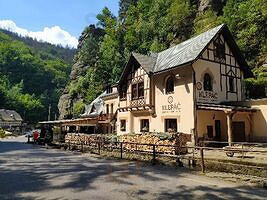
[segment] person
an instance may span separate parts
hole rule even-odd
[[[36,143],[39,136],[39,132],[38,131],[34,131],[33,134],[33,139],[34,143]]]

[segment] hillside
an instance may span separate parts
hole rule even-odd
[[[22,37],[20,36],[16,33],[11,32],[7,30],[0,29],[1,32],[7,35],[14,40],[20,41],[27,45],[33,49],[35,53],[39,54],[42,59],[58,59],[58,58],[63,60],[69,64],[70,64],[73,62],[73,58],[76,51],[75,49],[69,48],[65,48],[59,45],[55,45],[45,42],[39,42],[36,40],[32,38],[28,37]]]
[[[231,31],[242,52],[254,73],[255,77],[246,80],[247,92],[247,98],[257,98],[266,96],[265,88],[267,88],[267,68],[262,66],[267,63],[266,26],[267,19],[266,14],[267,7],[265,0],[153,0],[119,0],[120,9],[117,17],[110,12],[108,8],[104,8],[102,12],[97,16],[98,22],[96,27],[93,25],[86,27],[80,38],[77,52],[75,62],[72,69],[70,82],[66,87],[58,105],[60,113],[60,118],[68,118],[77,117],[84,111],[84,106],[92,101],[95,97],[101,93],[105,85],[115,83],[119,78],[123,68],[131,52],[138,52],[144,54],[151,52],[159,52],[222,23],[226,23]]]
[[[23,118],[28,122],[32,123],[43,120],[47,120],[49,104],[51,107],[51,119],[54,119],[54,115],[58,115],[57,103],[62,92],[69,79],[69,75],[71,68],[71,62],[74,50],[57,47],[51,44],[38,42],[29,38],[22,38],[15,34],[5,31],[0,31],[0,108],[9,109],[13,109],[20,113]],[[67,61],[63,59],[68,57]]]

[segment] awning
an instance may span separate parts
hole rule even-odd
[[[257,109],[245,106],[228,105],[215,104],[201,103],[197,103],[197,110],[212,110],[223,111],[230,112],[234,111],[243,112],[255,112],[259,109]]]
[[[39,124],[48,125],[52,125],[69,126],[96,126],[98,122],[97,118],[80,118],[76,119],[60,120],[51,121],[47,121],[39,122]]]

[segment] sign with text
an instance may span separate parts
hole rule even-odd
[[[170,104],[162,105],[162,113],[172,113],[181,112],[181,104],[179,102],[175,103],[172,96],[168,97],[168,103]]]
[[[199,100],[212,101],[216,101],[218,98],[218,93],[213,91],[204,91],[202,85],[202,83],[201,82],[197,82],[196,87],[198,91],[197,90],[198,94],[198,98]]]

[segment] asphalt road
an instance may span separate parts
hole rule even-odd
[[[26,139],[22,137],[20,138],[0,141],[0,199],[36,199],[40,200],[45,199],[57,200],[68,199],[112,199],[116,200],[123,199],[203,199],[267,199],[267,190],[245,186],[203,176],[193,174],[183,169],[176,169],[164,166],[154,166],[146,165],[136,162],[110,160],[87,157],[78,153],[66,152],[60,150],[46,149],[39,146],[22,143]]]

